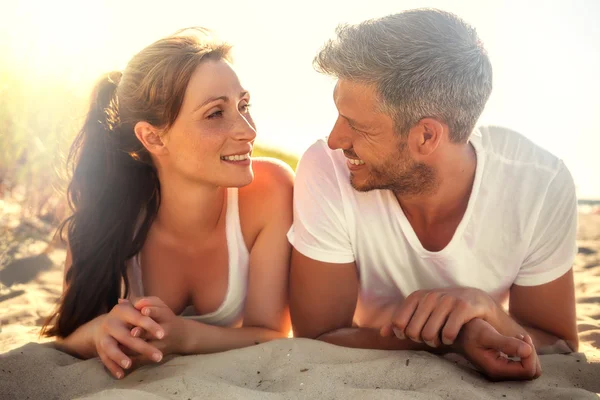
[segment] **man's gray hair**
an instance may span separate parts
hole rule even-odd
[[[449,126],[450,141],[457,143],[466,142],[484,108],[492,89],[492,67],[486,52],[474,28],[453,14],[435,9],[415,9],[352,25],[340,25],[336,30],[337,38],[327,42],[314,60],[314,66],[320,72],[352,81],[373,85],[377,90],[381,103],[381,110],[392,117],[397,131],[404,134],[422,118],[431,117],[441,120]]]

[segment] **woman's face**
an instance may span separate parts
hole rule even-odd
[[[163,138],[166,153],[157,160],[160,173],[169,176],[175,175],[184,180],[205,184],[228,187],[240,187],[251,183],[253,179],[252,162],[250,157],[256,135],[256,129],[249,112],[249,93],[242,87],[236,74],[229,63],[224,60],[207,60],[199,65],[190,79],[179,114],[174,123]]]

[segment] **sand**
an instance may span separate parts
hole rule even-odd
[[[2,203],[0,209],[4,208],[0,224],[0,399],[68,399],[75,398],[98,399],[191,399],[198,398],[221,399],[239,398],[248,399],[337,399],[367,398],[378,399],[396,398],[409,399],[597,399],[600,392],[600,215],[581,214],[578,238],[579,252],[575,265],[578,319],[581,345],[579,354],[540,356],[544,375],[536,381],[492,383],[488,381],[456,355],[440,357],[424,352],[402,351],[380,351],[349,349],[304,339],[284,339],[247,348],[209,355],[167,357],[160,365],[145,366],[134,371],[121,381],[115,380],[106,372],[98,359],[81,360],[60,352],[38,338],[39,328],[61,291],[64,249],[50,245],[51,227],[38,219],[16,218],[20,213],[18,205]]]

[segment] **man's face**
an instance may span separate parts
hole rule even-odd
[[[350,171],[350,181],[355,190],[364,192],[376,189],[389,189],[398,195],[413,195],[422,193],[430,188],[434,180],[434,173],[432,168],[423,163],[416,162],[412,156],[406,136],[395,132],[393,118],[377,109],[379,102],[375,89],[371,86],[340,79],[334,90],[334,99],[339,115],[328,139],[328,144],[331,149],[342,149],[347,159],[347,166]]]

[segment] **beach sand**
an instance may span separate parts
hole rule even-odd
[[[48,225],[36,219],[16,218],[20,213],[18,205],[3,203],[0,226],[0,399],[63,399],[78,398],[101,399],[192,399],[196,398],[223,399],[236,398],[255,399],[348,399],[352,398],[381,399],[468,399],[597,399],[600,392],[600,215],[581,214],[578,238],[579,252],[574,266],[577,295],[578,326],[581,340],[580,352],[568,355],[541,355],[543,376],[532,382],[490,383],[457,355],[440,357],[424,352],[402,351],[380,351],[348,349],[306,339],[284,339],[243,349],[208,355],[167,357],[160,365],[145,366],[134,371],[121,381],[115,380],[106,372],[98,359],[81,360],[57,351],[38,337],[39,328],[53,307],[62,289],[62,265],[65,255],[64,249],[50,245],[52,233]]]

